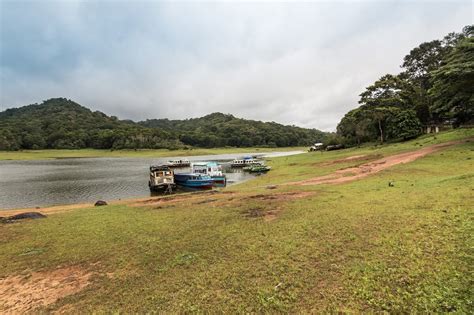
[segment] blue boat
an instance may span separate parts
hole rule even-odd
[[[215,185],[221,187],[226,186],[226,176],[222,173],[222,168],[218,163],[214,162],[197,162],[192,164],[192,172],[196,174],[207,175],[209,175],[213,180]]]
[[[195,173],[176,173],[175,172],[174,177],[176,184],[183,186],[195,188],[212,188],[214,183],[214,180],[208,175],[199,174]]]

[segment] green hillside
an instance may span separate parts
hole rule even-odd
[[[12,108],[0,113],[0,150],[43,149],[47,148],[58,149],[97,148],[105,149],[114,148],[167,148],[181,145],[178,141],[174,140],[167,132],[157,129],[144,128],[133,123],[121,121],[114,116],[110,117],[103,113],[98,111],[93,112],[87,108],[64,98],[56,98],[45,101],[41,104],[30,105],[18,108]]]
[[[325,140],[327,134],[321,131],[314,129],[307,129],[294,126],[287,126],[273,122],[264,122],[237,118],[229,114],[213,113],[204,117],[181,120],[154,119],[141,122],[138,124],[148,127],[161,128],[167,131],[175,133],[184,144],[195,146],[210,147],[234,146],[238,147],[261,146],[279,147],[294,146],[303,146]]]
[[[240,147],[262,146],[271,147],[281,147],[306,145],[323,140],[326,134],[314,129],[307,129],[291,126],[235,118],[234,116],[216,113],[200,118],[181,120],[156,119],[138,123],[128,120],[120,120],[116,117],[107,115],[98,111],[93,111],[70,100],[63,98],[55,98],[43,102],[18,108],[12,108],[0,113],[0,150],[43,149],[80,149],[84,148],[107,149],[158,149],[162,148],[171,149],[185,148],[191,146],[210,148],[227,146]]]

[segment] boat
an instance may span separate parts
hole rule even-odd
[[[199,162],[197,163],[193,163],[192,166],[192,173],[199,174],[209,175],[214,181],[214,183],[220,186],[222,185],[226,186],[226,176],[223,174],[221,165],[215,162]]]
[[[258,173],[267,172],[272,168],[270,166],[262,165],[251,165],[244,167],[243,170],[246,171],[254,173]]]
[[[195,173],[175,173],[174,176],[175,181],[177,185],[194,188],[212,188],[214,184],[214,180],[208,175],[201,174]]]
[[[167,164],[170,167],[189,167],[190,165],[190,161],[186,159],[181,159],[177,160],[169,160]]]
[[[263,163],[263,161],[254,159],[253,157],[249,156],[248,156],[241,159],[235,159],[231,162],[231,166],[234,167],[243,167],[251,165],[262,165]]]
[[[176,186],[174,179],[174,174],[172,170],[166,165],[150,165],[150,170],[149,187],[151,191],[172,191]]]

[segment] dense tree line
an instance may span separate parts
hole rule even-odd
[[[175,134],[184,144],[193,146],[208,147],[219,147],[228,146],[239,147],[262,146],[274,147],[297,146],[304,146],[309,145],[315,142],[322,141],[326,138],[326,133],[313,129],[306,129],[293,126],[286,126],[273,122],[265,122],[241,119],[235,117],[231,115],[219,113],[214,113],[203,117],[183,120],[154,119],[138,123],[147,127],[160,128]]]
[[[383,76],[367,88],[360,94],[359,107],[347,113],[338,124],[337,133],[341,136],[340,141],[350,144],[379,140],[379,141],[409,139],[417,136],[422,133],[422,126],[449,122],[455,127],[473,120],[474,106],[474,26],[466,26],[461,33],[450,33],[441,40],[436,40],[424,43],[413,49],[404,58],[402,66],[403,71],[397,75],[387,74]]]
[[[94,112],[70,100],[63,98],[56,98],[45,101],[41,104],[35,104],[17,108],[8,109],[0,114],[0,150],[41,149],[74,149],[87,148],[110,149],[166,148],[171,149],[184,148],[192,146],[211,147],[233,146],[237,147],[264,146],[280,147],[298,145],[307,145],[324,138],[325,133],[315,130],[305,129],[291,126],[240,119],[227,115],[216,113],[200,118],[181,121],[164,119],[158,120],[150,120],[138,123],[129,120],[125,121],[118,120],[117,117],[110,117],[98,111]]]
[[[0,113],[0,150],[36,149],[72,149],[87,148],[110,149],[137,148],[173,148],[183,146],[178,140],[172,138],[168,132],[158,129],[145,128],[129,122],[119,120],[115,117],[110,117],[98,111],[93,112],[86,108],[72,101],[62,98],[48,100],[39,105],[35,104],[18,108],[12,108]]]

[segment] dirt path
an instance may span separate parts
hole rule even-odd
[[[357,180],[379,172],[396,165],[401,164],[408,163],[432,153],[436,152],[444,148],[452,146],[461,143],[471,141],[469,140],[461,140],[459,141],[453,141],[429,146],[419,150],[403,153],[393,155],[354,167],[338,170],[331,174],[317,177],[297,182],[286,183],[289,185],[307,185],[330,184],[337,184],[349,182]],[[356,158],[360,158],[360,156],[356,156]]]

